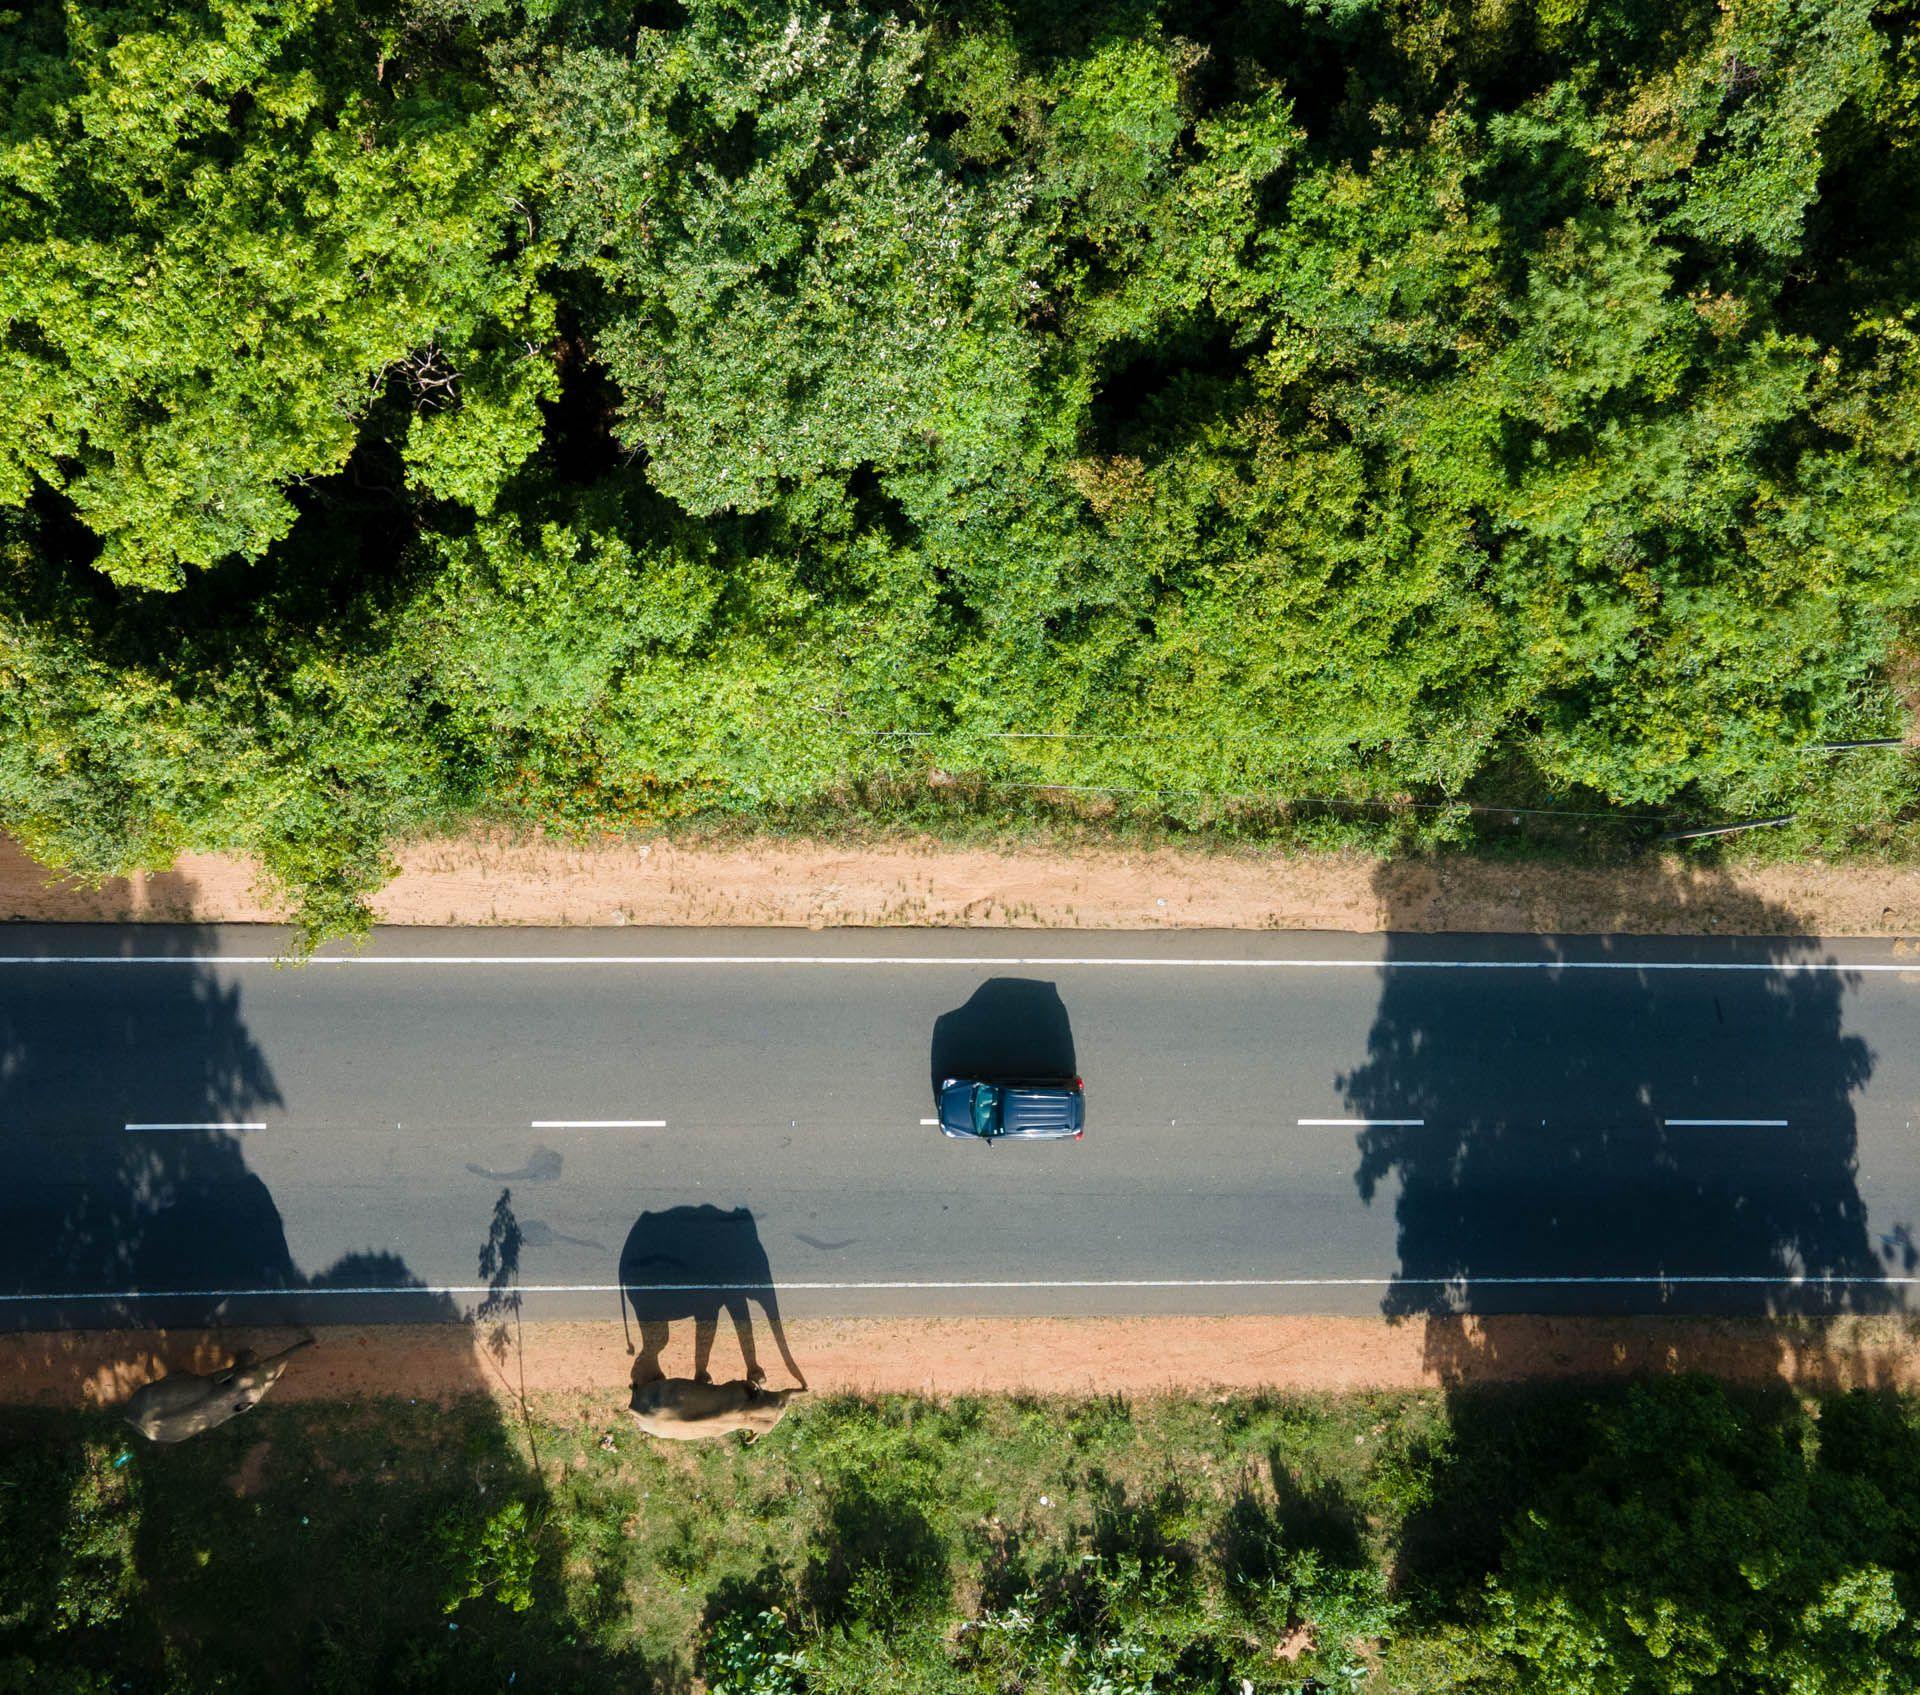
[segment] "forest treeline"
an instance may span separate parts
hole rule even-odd
[[[355,924],[398,835],[473,819],[622,827],[708,812],[760,817],[860,790],[963,778],[989,812],[1045,785],[1151,799],[1172,820],[1201,825],[1237,796],[1341,802],[1432,841],[1466,829],[1455,799],[1659,822],[1797,813],[1804,845],[1886,847],[1909,819],[1920,771],[1899,749],[1831,758],[1819,743],[1903,734],[1920,561],[1920,12],[1910,0],[938,0],[899,5],[747,0],[25,0],[0,19],[0,823],[50,862],[101,875],[201,846],[257,852],[315,932]]]

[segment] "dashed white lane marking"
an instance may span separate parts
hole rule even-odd
[[[937,1127],[939,1122],[938,1118],[926,1117],[922,1117],[919,1121],[920,1125],[924,1127]]]
[[[1394,958],[1225,958],[1102,956],[690,955],[496,955],[396,956],[359,954],[313,956],[303,963],[315,967],[363,967],[756,966],[973,968],[1005,966],[1241,970],[1449,970],[1492,971],[1733,972],[1782,974],[1869,973],[1908,975],[1920,982],[1920,963],[1844,962],[1831,959],[1769,962],[1537,959],[1435,960]],[[280,966],[292,963],[287,956],[263,954],[183,954],[84,956],[0,956],[0,966]]]
[[[1372,1127],[1422,1127],[1426,1121],[1422,1118],[1397,1119],[1379,1118],[1301,1118],[1296,1121],[1299,1126],[1314,1127],[1357,1128]]]
[[[554,1129],[653,1128],[665,1128],[667,1121],[648,1119],[612,1119],[596,1120],[574,1119],[530,1120],[530,1129]]]
[[[262,1131],[267,1127],[264,1122],[219,1121],[215,1122],[139,1123],[126,1123],[123,1128],[127,1132],[194,1131]]]
[[[1423,1287],[1434,1289],[1592,1287],[1766,1287],[1799,1289],[1920,1286],[1920,1276],[1818,1276],[1746,1274],[1623,1274],[1407,1278],[1389,1276],[1220,1279],[943,1280],[783,1281],[778,1283],[592,1284],[517,1284],[521,1294],[618,1294],[628,1287],[650,1293],[977,1291],[1256,1289]],[[268,1297],[479,1296],[496,1292],[492,1285],[477,1284],[288,1288],[234,1288],[0,1293],[0,1305],[88,1301],[227,1300]]]
[[[1789,1128],[1789,1121],[1785,1119],[1731,1118],[1665,1118],[1662,1123],[1667,1127],[1731,1127],[1754,1128]]]

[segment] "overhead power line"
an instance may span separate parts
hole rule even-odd
[[[1684,841],[1735,834],[1757,829],[1785,826],[1794,822],[1797,815],[1791,814],[1761,819],[1672,832],[1662,835],[1662,841]]]

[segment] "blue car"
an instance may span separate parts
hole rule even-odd
[[[944,1136],[992,1141],[1004,1139],[1077,1139],[1084,1133],[1084,1083],[1077,1077],[1069,1081],[945,1079],[937,1090],[938,1126]]]

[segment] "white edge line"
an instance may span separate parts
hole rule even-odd
[[[613,1120],[535,1120],[530,1122],[530,1129],[595,1128],[667,1128],[666,1120],[617,1119]]]
[[[126,1123],[123,1127],[126,1132],[195,1131],[264,1131],[267,1127],[264,1122],[246,1122],[225,1121],[221,1122],[169,1123]]]
[[[1667,1118],[1662,1121],[1666,1127],[1735,1127],[1786,1128],[1791,1127],[1787,1119],[1704,1118],[1700,1119],[1684,1118]]]
[[[1236,1289],[1419,1287],[1462,1291],[1487,1287],[1768,1287],[1795,1288],[1920,1286],[1920,1276],[1845,1276],[1809,1277],[1792,1275],[1625,1274],[1619,1275],[1490,1276],[1481,1278],[1315,1277],[1255,1279],[971,1280],[783,1281],[776,1283],[613,1284],[518,1284],[518,1293],[529,1294],[673,1293],[1025,1290]],[[491,1284],[290,1288],[81,1291],[58,1293],[0,1293],[0,1304],[102,1301],[221,1300],[270,1297],[415,1296],[485,1295],[499,1292]]]
[[[1299,1126],[1350,1128],[1377,1127],[1420,1127],[1425,1125],[1424,1118],[1398,1119],[1385,1119],[1300,1118],[1296,1121]]]
[[[416,967],[701,966],[932,967],[978,968],[1008,966],[1260,970],[1492,970],[1671,972],[1705,971],[1792,974],[1876,973],[1920,976],[1920,963],[1814,961],[1645,961],[1560,959],[1482,960],[1133,957],[1061,956],[593,955],[393,956],[313,956],[303,963],[312,966]],[[285,955],[182,955],[0,956],[0,966],[280,966],[294,963]]]

